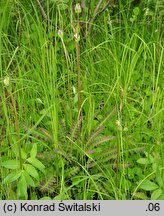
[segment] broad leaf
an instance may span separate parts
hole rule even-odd
[[[11,169],[18,169],[19,167],[19,161],[15,160],[10,160],[2,162],[2,164],[1,165],[6,168]]]
[[[35,184],[33,180],[30,176],[25,170],[24,172],[24,176],[26,180],[27,184],[27,186],[30,186],[35,187]]]
[[[149,180],[145,180],[140,186],[140,188],[144,190],[149,191],[155,190],[159,188],[159,186],[155,183]]]
[[[35,169],[36,168],[29,164],[24,164],[24,167],[26,172],[37,180],[39,180],[39,176],[37,170]]]
[[[26,180],[23,174],[22,174],[21,178],[19,180],[17,188],[18,192],[18,194],[19,198],[23,199],[27,199],[27,185]]]
[[[137,160],[137,163],[145,165],[151,164],[152,163],[150,159],[146,158],[141,158]]]
[[[33,165],[33,166],[37,168],[44,173],[45,173],[45,167],[38,159],[34,158],[28,158],[27,161]]]
[[[38,200],[52,200],[50,197],[46,196],[44,197],[43,197],[40,199]]]
[[[163,191],[159,188],[154,191],[153,192],[151,195],[151,200],[158,200],[159,198],[163,193]]]
[[[57,196],[52,199],[54,200],[64,200],[68,199],[68,196],[64,194],[61,194],[57,195]]]
[[[21,170],[19,171],[14,171],[12,172],[4,178],[3,183],[5,184],[13,182],[18,179],[21,175],[22,171]]]
[[[37,154],[37,145],[38,144],[34,143],[30,153],[31,158],[35,158]]]
[[[27,158],[27,154],[24,149],[21,149],[21,158],[24,160],[28,159]]]

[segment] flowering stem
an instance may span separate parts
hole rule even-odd
[[[20,165],[20,169],[22,169],[22,164],[21,149],[21,145],[19,139],[20,141],[20,129],[19,125],[18,116],[17,112],[16,103],[13,96],[12,92],[8,89],[7,88],[8,97],[9,95],[11,105],[13,109],[14,116],[15,122],[15,128],[17,135],[17,141],[18,145],[17,143],[18,149],[19,159]]]
[[[81,9],[79,4],[78,3],[75,7],[75,11],[77,14],[77,23],[74,38],[75,36],[75,40],[76,54],[77,67],[78,79],[78,118],[80,122],[81,116],[81,78],[80,63],[80,43],[79,45],[80,39],[80,26],[79,17],[79,13],[81,13]]]
[[[60,37],[62,45],[64,52],[66,62],[67,78],[67,86],[68,90],[67,88],[68,101],[69,111],[70,123],[72,123],[72,119],[71,108],[71,97],[70,82],[70,78],[69,63],[69,56],[63,39],[63,34],[62,30],[58,30],[58,36]]]
[[[68,97],[68,101],[70,116],[70,122],[72,122],[71,107],[71,103],[70,88],[70,77],[69,66],[68,59],[68,55],[65,44],[63,38],[61,38],[61,40],[64,51],[66,61],[67,75],[67,86],[68,90],[67,91]]]
[[[78,79],[78,115],[80,119],[81,113],[81,78],[80,63],[80,48],[79,43],[80,42],[76,41],[76,53],[77,65]]]

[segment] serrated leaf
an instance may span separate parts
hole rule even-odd
[[[28,158],[27,161],[33,165],[33,166],[37,168],[44,173],[45,173],[45,167],[38,159],[34,158]]]
[[[37,154],[37,145],[38,144],[34,143],[32,148],[30,152],[30,154],[31,158],[35,158]]]
[[[163,193],[163,191],[159,188],[154,191],[153,192],[151,195],[151,200],[158,200],[159,198]]]
[[[137,163],[145,165],[151,164],[152,163],[150,159],[146,158],[141,158],[137,160]]]
[[[37,180],[39,180],[39,176],[37,171],[34,166],[33,166],[29,164],[24,164],[25,171],[31,176]]]
[[[18,194],[19,198],[23,199],[27,199],[27,185],[26,180],[23,174],[22,174],[21,178],[19,180],[17,188],[18,192]]]
[[[143,182],[142,183],[140,186],[140,188],[144,190],[149,191],[155,190],[159,188],[159,186],[155,183],[149,180],[146,180]]]
[[[15,181],[21,176],[22,171],[21,170],[19,171],[14,171],[9,174],[4,178],[3,183],[3,184],[7,184]]]
[[[19,161],[15,160],[10,160],[2,162],[2,164],[1,165],[6,168],[11,169],[18,169],[19,167]]]

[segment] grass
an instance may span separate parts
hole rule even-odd
[[[81,14],[77,17],[71,4],[65,5],[66,9],[62,9],[58,5],[45,3],[45,9],[48,20],[44,20],[34,2],[12,1],[1,1],[0,40],[0,123],[1,182],[0,199],[95,199],[164,199],[164,172],[163,113],[164,109],[163,94],[163,69],[164,51],[162,31],[163,27],[162,18],[159,14],[160,6],[155,7],[151,16],[133,14],[132,5],[119,3],[112,14],[108,8],[89,25],[89,34],[85,35],[86,19]],[[78,42],[73,35],[77,33],[81,35]],[[94,15],[94,5],[90,5]],[[134,20],[130,21],[132,15]]]

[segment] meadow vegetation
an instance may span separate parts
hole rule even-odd
[[[164,0],[153,0],[137,1],[133,0],[111,1],[101,1],[39,0],[0,0],[0,155],[0,199],[28,199],[32,200],[47,199],[63,200],[74,199],[80,200],[143,199],[164,199],[164,102],[163,97],[164,73]]]

